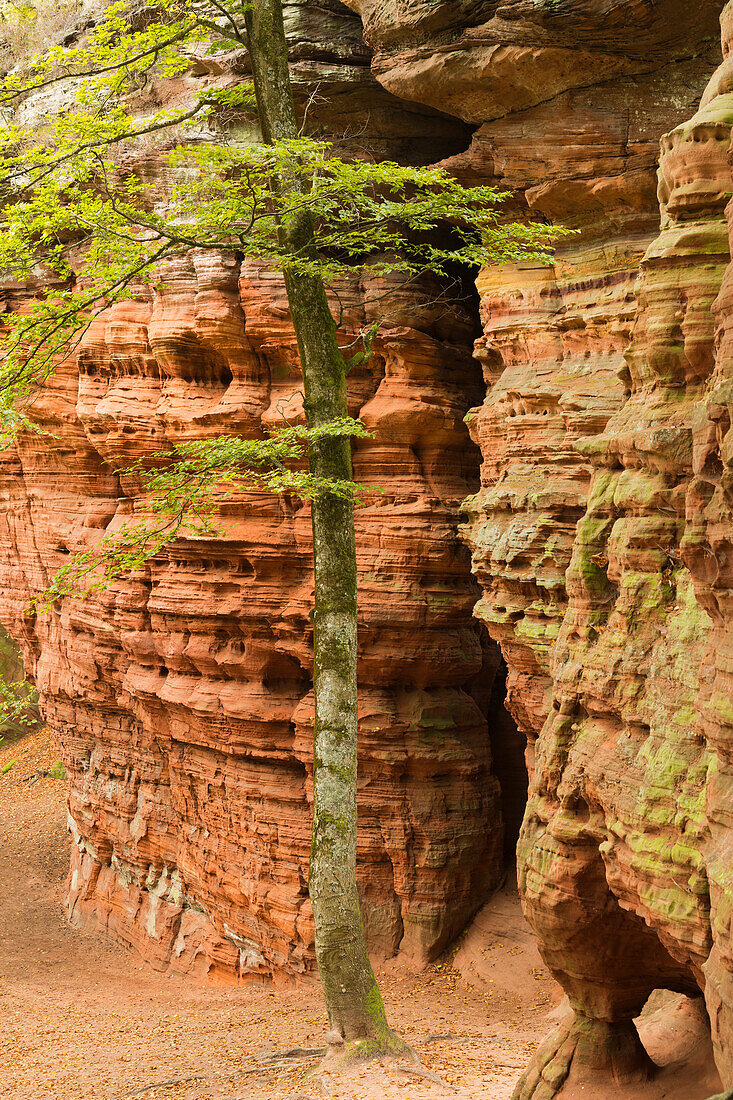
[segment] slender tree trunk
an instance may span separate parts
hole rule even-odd
[[[315,584],[314,637],[314,684],[315,696],[313,832],[309,884],[315,923],[317,960],[331,1027],[348,1042],[368,1040],[363,1049],[376,1052],[398,1049],[400,1044],[388,1027],[382,999],[368,958],[356,884],[357,793],[357,575],[353,501],[326,494],[311,501]],[[306,419],[310,429],[347,415],[346,366],[337,343],[335,326],[320,277],[285,271],[286,288],[299,349],[304,381]],[[263,139],[271,143],[299,137],[289,73],[281,0],[252,0],[245,15]],[[310,470],[317,476],[347,480],[353,479],[349,439],[327,439],[310,445]],[[306,211],[281,227],[285,242],[295,253],[315,255],[312,221]],[[281,190],[297,189],[301,186],[295,176],[277,181]]]

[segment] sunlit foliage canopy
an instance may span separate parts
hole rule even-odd
[[[236,64],[218,85],[201,80],[185,106],[149,106],[165,101],[165,91],[211,53],[247,57],[246,2],[231,0],[159,0],[153,5],[117,0],[105,8],[95,25],[72,45],[60,45],[33,56],[0,81],[0,172],[3,200],[0,273],[40,288],[29,311],[5,314],[0,372],[0,417],[7,433],[33,428],[33,400],[59,360],[72,351],[93,319],[114,303],[139,292],[141,283],[155,285],[160,263],[196,248],[235,253],[283,272],[320,280],[332,287],[361,265],[411,283],[425,272],[450,277],[456,270],[527,259],[548,259],[558,230],[545,225],[509,223],[501,214],[502,194],[489,186],[463,187],[442,168],[410,167],[391,162],[340,158],[329,143],[309,135],[269,145],[258,139],[256,95]],[[307,497],[319,492],[352,492],[351,486],[317,483],[301,470],[310,432],[289,426],[265,440],[242,440],[234,436],[198,442],[174,452],[152,471],[140,471],[164,518],[154,531],[135,526],[100,551],[107,565],[95,574],[100,558],[73,559],[48,595],[83,590],[104,582],[164,546],[194,515],[201,531],[209,530],[219,493],[239,481],[264,489]],[[152,186],[140,168],[141,156],[158,145],[163,183]],[[306,222],[313,230],[306,247],[294,249],[292,228]],[[357,421],[333,424],[333,434],[360,433]],[[38,18],[32,6],[14,5],[15,19]],[[360,357],[369,356],[374,327],[362,334]]]

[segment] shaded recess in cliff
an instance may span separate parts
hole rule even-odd
[[[501,658],[493,681],[488,712],[488,723],[492,762],[492,770],[500,784],[502,816],[504,823],[504,859],[513,876],[516,859],[516,848],[527,803],[528,791],[528,775],[526,763],[526,737],[519,731],[515,722],[506,707],[507,689],[507,663]]]

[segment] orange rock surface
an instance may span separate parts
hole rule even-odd
[[[291,973],[312,962],[312,920],[305,886],[310,842],[311,630],[310,516],[306,505],[250,493],[226,502],[220,539],[180,541],[147,569],[103,594],[24,621],[22,605],[71,551],[93,545],[101,530],[146,513],[132,478],[111,471],[176,440],[236,429],[249,433],[299,410],[297,358],[280,279],[215,258],[193,256],[186,267],[165,272],[167,287],[152,305],[143,299],[113,308],[89,331],[77,356],[79,372],[59,372],[39,408],[53,440],[24,439],[4,467],[4,616],[25,632],[26,651],[71,777],[70,822],[75,840],[69,895],[71,919],[94,919],[162,965],[214,967],[232,973]],[[360,678],[360,853],[366,919],[372,943],[384,953],[433,956],[451,939],[500,876],[502,832],[497,780],[491,775],[485,688],[494,672],[471,618],[474,594],[467,556],[456,537],[457,506],[471,488],[476,462],[462,419],[477,390],[470,316],[398,300],[367,369],[351,374],[353,409],[375,434],[356,448],[356,477],[385,490],[357,515],[361,593]],[[364,320],[358,284],[341,289],[352,326]]]
[[[527,743],[533,781],[518,854],[524,904],[545,958],[569,995],[577,1016],[547,1045],[518,1088],[517,1100],[545,1100],[559,1091],[645,1077],[652,1071],[631,1021],[655,987],[706,997],[722,1082],[733,1085],[733,894],[730,883],[732,739],[730,613],[730,346],[733,305],[729,238],[732,8],[723,8],[723,66],[717,34],[723,0],[505,0],[348,1],[361,16],[381,92],[369,75],[355,21],[333,0],[320,32],[307,7],[297,9],[296,79],[300,97],[322,64],[347,132],[372,101],[373,148],[410,160],[442,159],[459,177],[509,188],[511,214],[562,222],[578,232],[562,240],[553,266],[482,271],[478,279],[481,336],[470,286],[446,307],[431,286],[390,291],[374,357],[349,376],[352,408],[374,433],[355,447],[356,479],[383,487],[358,514],[361,619],[360,875],[370,941],[380,952],[426,958],[441,950],[501,876],[503,804],[511,822],[524,795],[499,688],[491,695],[500,647],[507,665],[507,705]],[[177,441],[233,429],[248,434],[302,414],[296,346],[280,279],[250,263],[194,253],[165,273],[165,288],[109,310],[54,379],[38,407],[52,437],[24,437],[2,465],[0,616],[20,638],[71,774],[70,817],[75,843],[68,902],[73,919],[97,921],[163,967],[200,968],[227,977],[298,973],[313,963],[307,876],[310,782],[310,523],[306,507],[249,493],[226,502],[220,538],[187,540],[108,593],[32,619],[21,608],[66,556],[146,507],[135,480],[114,470]],[[372,316],[368,278],[340,287],[346,343]],[[456,531],[463,500],[463,523],[480,599]],[[22,308],[30,288],[6,287],[6,308]],[[323,45],[336,26],[347,28],[342,52]]]
[[[510,708],[529,741],[534,776],[518,851],[524,905],[546,960],[568,993],[577,1016],[545,1046],[517,1089],[517,1100],[600,1092],[607,1083],[645,1079],[653,1070],[631,1022],[655,987],[705,995],[722,1080],[733,1084],[733,963],[730,872],[730,651],[727,603],[731,518],[727,497],[730,409],[727,378],[730,258],[725,208],[733,190],[729,152],[733,114],[730,77],[731,5],[603,2],[384,5],[377,0],[355,0],[376,53],[374,68],[386,87],[407,98],[441,106],[477,126],[471,148],[447,162],[459,173],[513,187],[516,210],[563,221],[581,234],[562,243],[553,269],[484,272],[479,278],[484,335],[476,345],[487,383],[487,398],[468,420],[483,457],[481,490],[467,504],[466,534],[483,594],[476,611],[507,658]],[[723,63],[712,62],[707,40],[723,8]],[[658,139],[662,136],[657,206],[654,194]]]
[[[96,545],[102,533],[147,515],[136,477],[118,471],[179,441],[227,432],[257,435],[266,427],[302,418],[302,380],[281,277],[215,253],[194,252],[165,269],[154,297],[147,288],[100,316],[34,407],[48,436],[24,436],[2,468],[0,614],[20,640],[70,775],[69,820],[74,842],[67,903],[72,922],[98,923],[163,968],[198,969],[226,979],[294,975],[313,965],[313,927],[307,888],[310,829],[312,730],[311,529],[309,507],[290,499],[245,492],[222,505],[220,538],[180,540],[145,569],[104,593],[30,618],[22,610],[69,554]],[[477,485],[478,457],[462,418],[482,394],[479,368],[471,354],[476,324],[471,310],[429,282],[408,291],[355,278],[339,288],[345,345],[373,319],[367,298],[381,297],[382,327],[370,362],[349,375],[351,408],[374,434],[355,448],[356,478],[381,488],[358,513],[360,592],[360,880],[369,942],[377,954],[428,959],[443,949],[502,878],[503,838],[499,785],[491,770],[489,699],[499,651],[488,647],[471,615],[476,593],[467,552],[456,535],[460,501]],[[348,132],[350,111],[361,120],[358,140],[419,161],[437,146],[451,153],[460,143],[463,128],[422,108],[401,108],[370,76],[358,19],[337,4],[327,4],[315,22],[306,6],[292,14],[296,87],[321,79]],[[7,286],[6,308],[22,309],[32,289]],[[148,154],[144,168],[156,187],[156,160]]]

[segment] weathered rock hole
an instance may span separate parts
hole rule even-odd
[[[705,461],[702,472],[702,475],[715,481],[719,480],[722,475],[724,467],[719,455],[715,452],[710,452]]]
[[[573,807],[575,818],[580,824],[586,824],[590,821],[591,813],[589,804],[585,799],[579,796],[575,801]]]
[[[488,716],[489,736],[493,761],[492,768],[501,788],[501,804],[504,823],[504,859],[507,864],[514,864],[517,843],[527,802],[528,790],[528,775],[525,758],[526,738],[518,729],[514,720],[505,707],[507,666],[501,657],[493,685]]]
[[[679,1072],[690,1074],[692,1078],[699,1074],[701,1084],[707,1074],[710,1078],[707,1087],[713,1089],[720,1088],[714,1064],[710,1019],[702,995],[688,995],[660,988],[653,991],[635,1022],[642,1044],[657,1067],[680,1066]]]

